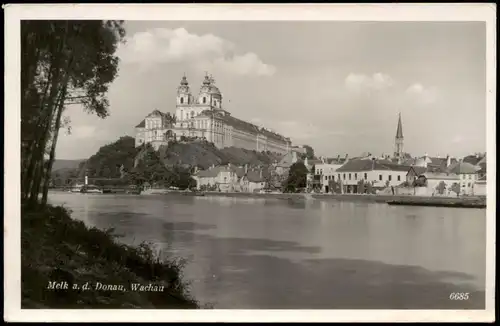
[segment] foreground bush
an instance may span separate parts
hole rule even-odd
[[[198,304],[190,295],[185,284],[181,279],[181,264],[175,261],[161,261],[152,251],[148,245],[143,244],[136,248],[118,243],[110,231],[105,232],[97,229],[86,227],[83,222],[71,219],[68,210],[62,207],[47,206],[30,208],[22,204],[22,268],[21,272],[22,286],[22,308],[144,308],[187,309],[198,308]],[[131,284],[151,285],[159,288],[163,286],[163,291],[150,291],[132,291]],[[124,289],[103,291],[95,289],[98,282],[107,285],[122,285]],[[48,289],[50,282],[67,282],[69,289]],[[94,289],[83,290],[82,286],[87,283]],[[80,289],[72,289],[75,284]]]

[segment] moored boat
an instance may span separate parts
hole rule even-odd
[[[396,200],[390,200],[386,202],[389,205],[412,206],[421,206],[444,207],[467,208],[486,208],[486,200],[471,199],[459,198],[461,199],[449,198],[403,198]]]
[[[103,193],[103,191],[100,187],[93,185],[87,185],[83,187],[82,186],[81,192],[84,193]]]

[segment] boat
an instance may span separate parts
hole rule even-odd
[[[76,185],[72,186],[70,190],[69,191],[69,192],[76,193],[81,193],[84,186],[83,184],[74,184]]]
[[[389,205],[412,206],[421,206],[444,207],[467,208],[486,208],[486,201],[480,200],[458,200],[444,199],[440,200],[432,199],[421,199],[407,198],[409,199],[390,200],[386,202]]]
[[[93,185],[87,185],[83,187],[82,186],[81,192],[84,193],[103,193],[103,191],[100,187]]]

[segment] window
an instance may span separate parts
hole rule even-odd
[[[345,181],[346,177],[345,172],[343,175],[343,178]]]
[[[401,177],[399,174],[397,177],[397,181],[401,181]]]
[[[327,180],[328,180],[328,176],[325,176],[324,179]]]
[[[469,175],[469,180],[472,179],[472,175]]]
[[[379,181],[382,181],[382,175],[380,173],[379,177]]]
[[[364,173],[364,179],[367,180],[367,173]]]
[[[392,180],[392,176],[390,174],[388,177],[389,182],[390,181]]]
[[[354,179],[357,180],[357,173],[354,174]]]
[[[471,183],[469,181],[468,186],[469,187],[471,187]]]
[[[180,103],[183,104],[184,103],[184,99],[182,96],[180,99]]]
[[[338,178],[340,181],[341,177],[341,174],[338,174]]]
[[[194,111],[191,111],[191,118],[195,117],[194,116]]]
[[[351,173],[349,173],[349,180],[351,180]]]
[[[203,97],[203,104],[207,103],[206,102],[206,97]]]

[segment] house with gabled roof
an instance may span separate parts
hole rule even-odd
[[[473,195],[476,196],[486,196],[487,192],[487,178],[485,174],[484,176],[475,181],[473,189]]]
[[[448,172],[453,173],[458,175],[460,179],[461,195],[473,195],[474,191],[474,186],[475,182],[479,180],[479,173],[480,167],[466,162],[460,161],[455,164],[449,167]]]
[[[205,188],[209,189],[214,188],[218,191],[223,192],[254,192],[265,188],[265,178],[267,174],[265,170],[262,167],[249,169],[248,165],[242,166],[236,166],[232,164],[228,164],[223,166],[213,166],[205,170],[196,171],[193,175],[193,177],[196,181],[198,190]]]
[[[344,193],[358,193],[358,184],[361,180],[365,183],[371,183],[372,187],[380,189],[388,187],[393,187],[401,185],[402,183],[406,181],[406,176],[410,167],[408,166],[394,163],[390,160],[378,160],[375,158],[370,159],[352,159],[336,170],[336,177],[335,181],[339,181],[342,184]]]
[[[322,157],[318,160],[310,160],[306,159],[305,164],[308,168],[310,172],[310,175],[308,175],[309,186],[320,191],[320,192],[327,193],[331,192],[330,185],[330,181],[335,179],[336,172],[338,168],[339,168],[348,161],[348,155],[346,155],[344,159],[339,157],[332,159]]]

